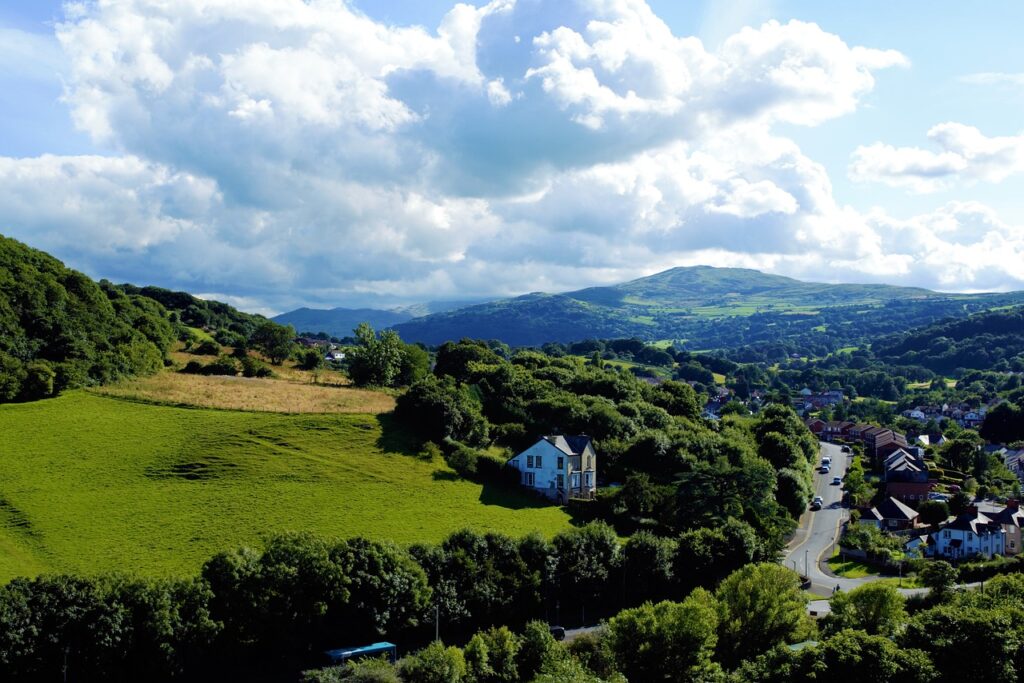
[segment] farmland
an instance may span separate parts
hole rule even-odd
[[[0,580],[43,572],[95,573],[122,570],[151,576],[191,574],[213,553],[242,544],[256,544],[273,533],[306,530],[343,537],[359,535],[405,543],[437,540],[461,526],[519,535],[536,529],[549,535],[565,527],[570,519],[561,509],[540,504],[515,492],[458,479],[441,461],[426,462],[409,454],[410,442],[392,427],[389,415],[353,414],[282,414],[199,409],[148,404],[75,390],[53,400],[0,406],[0,468]]]

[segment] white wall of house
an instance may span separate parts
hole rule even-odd
[[[1005,531],[1001,528],[997,531],[989,533],[976,534],[970,531],[955,529],[942,529],[933,534],[934,544],[932,552],[935,557],[942,557],[959,558],[980,555],[987,557],[1005,554]],[[954,540],[960,540],[959,548],[954,544]]]
[[[566,502],[569,497],[592,497],[596,488],[596,456],[592,445],[588,445],[582,457],[568,455],[543,438],[510,460],[506,464],[520,471],[520,484],[551,499]]]

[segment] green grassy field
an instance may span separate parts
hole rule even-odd
[[[214,552],[244,544],[256,544],[275,532],[307,530],[338,538],[359,535],[405,543],[436,540],[461,527],[520,535],[536,529],[549,535],[569,525],[567,513],[512,491],[459,480],[442,462],[425,462],[405,454],[409,442],[389,428],[389,416],[266,414],[147,405],[76,391],[52,400],[0,407],[0,583],[15,576],[51,572],[95,573],[118,570],[148,575],[180,575],[193,572]]]

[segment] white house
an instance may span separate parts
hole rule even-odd
[[[960,515],[952,522],[931,535],[934,543],[931,549],[932,556],[955,559],[970,557],[977,555],[987,557],[1006,554],[1006,532],[1001,524],[982,513],[978,512],[977,508],[969,508],[967,512]]]
[[[507,465],[520,471],[520,485],[531,489],[552,500],[565,503],[571,498],[594,498],[596,490],[597,456],[589,436],[544,436],[531,446],[509,460]]]

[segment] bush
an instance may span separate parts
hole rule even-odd
[[[205,366],[202,370],[202,374],[208,375],[227,376],[236,376],[239,372],[239,366],[236,360],[228,356],[222,356],[213,362]]]
[[[455,442],[445,458],[447,464],[460,475],[464,477],[469,477],[476,474],[478,465],[479,455],[477,451],[463,444]]]
[[[211,355],[215,356],[220,354],[221,348],[214,340],[204,340],[190,350],[190,353],[197,355]]]
[[[272,370],[264,363],[250,356],[246,355],[241,360],[242,373],[244,377],[251,378],[263,378],[273,376]]]

